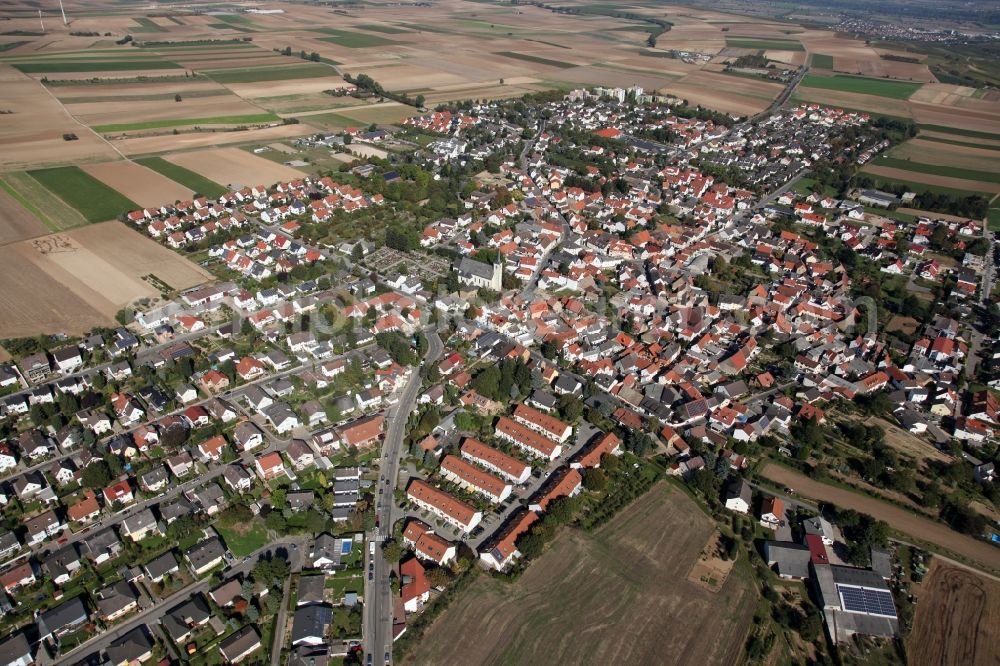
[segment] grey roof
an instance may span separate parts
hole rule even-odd
[[[51,634],[59,634],[87,621],[88,617],[86,609],[79,595],[41,614],[39,618],[40,634],[44,636]]]
[[[145,509],[134,515],[128,517],[122,523],[124,529],[128,532],[133,534],[154,527],[157,523],[156,519],[151,510]]]
[[[260,636],[256,629],[253,625],[247,625],[242,628],[221,641],[219,647],[222,654],[228,661],[232,661],[249,650],[260,648]]]
[[[740,498],[749,505],[752,499],[752,487],[743,479],[739,479],[732,482],[727,489],[726,495],[726,499]]]
[[[176,641],[189,634],[191,624],[202,624],[210,618],[211,611],[201,594],[194,594],[189,600],[171,610],[163,617],[161,622],[163,627],[170,637]]]
[[[146,573],[151,579],[156,579],[161,578],[165,575],[178,568],[178,563],[173,553],[169,551],[151,561],[144,566]]]
[[[312,605],[297,609],[294,616],[292,634],[292,645],[294,646],[304,642],[308,643],[323,639],[326,629],[332,620],[332,609],[326,606],[318,605]]]
[[[106,650],[109,660],[112,664],[131,663],[151,651],[153,645],[145,630],[145,626],[139,626],[127,633],[118,640],[111,643]]]
[[[107,616],[119,611],[134,602],[138,601],[138,594],[133,586],[127,580],[123,580],[106,587],[97,592],[97,607],[101,615]]]
[[[844,566],[831,566],[831,570],[834,583],[840,584],[869,587],[869,588],[889,590],[888,586],[882,576],[875,572],[870,570]]]
[[[891,556],[887,550],[881,548],[871,547],[871,569],[884,579],[888,579],[892,577]]]
[[[121,543],[116,533],[110,527],[89,537],[82,542],[83,552],[89,556],[96,557],[102,554],[115,554],[121,549]]]
[[[457,271],[461,274],[478,277],[483,279],[490,280],[493,278],[494,270],[493,266],[476,260],[469,257],[463,257],[457,265]]]
[[[193,513],[194,507],[191,502],[185,496],[181,495],[172,501],[158,505],[158,510],[162,518],[167,521],[171,521],[175,519]]]
[[[765,551],[769,566],[776,566],[779,575],[803,579],[809,576],[810,551],[807,547],[793,542],[773,541],[765,541]]]
[[[185,555],[195,569],[199,569],[224,555],[225,551],[221,541],[218,537],[213,536],[200,542],[186,551]]]
[[[0,663],[9,664],[14,663],[27,656],[30,663],[31,659],[31,651],[29,643],[23,633],[16,633],[0,643]]]
[[[323,603],[325,595],[325,583],[326,577],[321,575],[313,575],[300,577],[297,599],[297,604],[301,606],[314,603]]]
[[[76,544],[69,544],[55,551],[45,559],[43,563],[44,567],[52,578],[57,578],[62,575],[68,575],[70,566],[79,562],[79,553]]]

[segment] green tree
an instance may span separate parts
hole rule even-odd
[[[105,460],[97,460],[87,465],[83,470],[81,474],[81,480],[84,486],[93,489],[102,489],[106,487],[110,484],[113,477],[110,467]]]
[[[584,471],[583,482],[583,486],[588,490],[596,492],[601,492],[606,489],[608,481],[606,474],[601,470],[597,468],[591,468]]]

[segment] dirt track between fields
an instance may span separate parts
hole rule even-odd
[[[1000,571],[1000,550],[990,544],[959,533],[942,524],[887,503],[855,492],[816,481],[793,470],[768,462],[761,473],[763,477],[782,486],[794,488],[796,495],[834,504],[839,507],[853,509],[884,521],[894,529],[920,540],[931,543],[976,563],[993,572]]]

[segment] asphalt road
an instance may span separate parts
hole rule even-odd
[[[379,490],[384,489],[384,495],[375,494],[379,504],[376,512],[377,526],[375,533],[369,534],[369,542],[376,542],[379,535],[392,533],[394,519],[402,516],[402,512],[395,509],[394,496],[408,417],[415,407],[422,381],[420,372],[427,364],[435,362],[442,355],[443,343],[434,328],[424,330],[428,340],[428,351],[420,366],[414,369],[403,390],[398,402],[387,414],[388,426],[383,448],[380,474],[377,482]],[[369,558],[369,565],[374,564],[374,572],[371,580],[366,580],[363,631],[365,653],[373,655],[380,665],[385,654],[391,654],[392,648],[393,601],[390,580],[391,565],[384,558],[380,547],[376,546],[374,556]]]

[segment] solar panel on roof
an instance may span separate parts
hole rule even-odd
[[[840,595],[842,606],[845,611],[891,617],[898,617],[890,591],[842,585],[837,585],[837,589]]]
[[[862,589],[858,588],[838,585],[838,590],[840,594],[843,608],[848,611],[852,612],[867,613],[864,595]]]

